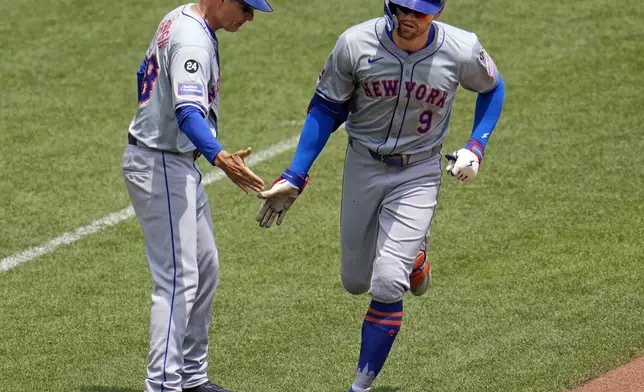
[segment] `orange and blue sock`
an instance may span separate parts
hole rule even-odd
[[[368,310],[365,315],[362,328],[362,339],[360,352],[355,379],[349,391],[360,392],[368,390],[381,370],[388,356],[396,337],[399,333],[403,317],[403,305],[402,300],[391,304],[387,304],[372,300]]]

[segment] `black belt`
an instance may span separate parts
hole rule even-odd
[[[137,146],[138,140],[130,133],[128,133],[128,144],[132,145]]]
[[[414,154],[399,154],[383,155],[369,149],[357,142],[354,143],[353,138],[349,138],[349,143],[356,152],[364,154],[366,151],[374,159],[379,161],[389,166],[400,167],[405,167],[410,164],[423,160],[428,159],[439,153],[441,150],[441,145],[436,146],[427,151],[421,152]]]
[[[409,154],[404,154],[382,155],[377,153],[371,150],[369,150],[370,155],[375,159],[389,166],[402,167],[406,167],[409,163]]]
[[[148,147],[141,142],[136,139],[131,133],[128,133],[128,144],[135,146],[143,147],[144,148],[155,151],[164,152],[177,155],[184,155],[188,156],[191,154],[194,160],[195,160],[201,156],[201,153],[196,149],[191,152],[193,153],[178,153],[169,151],[165,151],[152,148]]]

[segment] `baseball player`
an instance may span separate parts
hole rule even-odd
[[[263,191],[263,181],[245,166],[244,158],[251,154],[251,148],[231,153],[224,150],[218,138],[220,71],[219,44],[215,31],[219,29],[235,33],[245,22],[253,20],[255,10],[271,13],[272,7],[264,0],[201,0],[196,4],[183,5],[168,13],[160,23],[138,72],[138,109],[129,127],[128,141],[123,160],[124,181],[137,217],[143,230],[149,265],[154,284],[152,295],[149,359],[145,384],[145,392],[224,392],[228,390],[211,383],[207,376],[208,331],[210,323],[212,300],[218,280],[219,263],[208,199],[201,181],[203,176],[195,161],[200,154],[219,168],[246,193]]]
[[[447,173],[462,181],[475,180],[489,138],[501,114],[504,96],[504,84],[494,62],[473,33],[437,21],[447,0],[385,0],[385,17],[371,20],[350,28],[340,36],[321,73],[292,163],[268,190],[258,195],[264,200],[257,217],[261,227],[270,227],[275,221],[281,225],[287,211],[307,184],[309,169],[334,130],[345,121],[348,139],[344,173],[341,215],[342,284],[352,294],[370,293],[371,301],[363,320],[360,350],[355,378],[348,391],[367,392],[382,368],[402,325],[404,293],[409,290],[418,295],[425,293],[430,268],[426,259],[425,244],[436,205],[441,179],[441,146],[448,129],[455,94],[459,85],[478,94],[473,129],[464,147],[448,155]]]

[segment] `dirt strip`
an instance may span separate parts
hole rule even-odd
[[[628,363],[620,367],[582,385],[573,390],[575,392],[644,392],[644,357],[640,357],[635,359]]]

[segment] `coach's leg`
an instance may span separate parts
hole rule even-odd
[[[199,195],[197,213],[197,256],[199,271],[199,283],[195,303],[190,316],[188,327],[183,347],[184,353],[183,384],[184,388],[192,388],[200,385],[208,381],[207,373],[208,335],[212,310],[212,301],[218,281],[219,271],[218,253],[215,242],[210,208],[206,192],[200,184],[198,191]]]
[[[148,150],[131,154],[130,159],[124,159],[125,183],[144,234],[147,254],[153,283],[150,331],[150,347],[147,377],[145,383],[146,392],[181,392],[181,378],[180,371],[183,366],[183,344],[188,320],[197,290],[198,273],[196,258],[196,192],[197,180],[190,174],[182,157]],[[146,165],[136,164],[140,157],[145,157]]]
[[[403,295],[409,288],[409,279],[419,248],[423,244],[425,236],[428,231],[436,201],[436,195],[439,185],[432,179],[425,177],[414,179],[411,172],[397,174],[398,185],[385,196],[379,215],[379,230],[377,244],[377,252],[371,284],[371,291],[372,300],[363,322],[361,350],[355,378],[350,391],[360,392],[367,391],[383,367],[402,325],[403,313]]]

